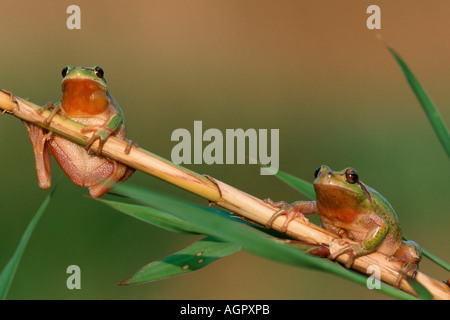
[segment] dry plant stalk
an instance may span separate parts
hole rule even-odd
[[[111,136],[103,146],[102,155],[170,183],[200,196],[222,207],[257,223],[265,225],[272,216],[278,210],[259,199],[214,178],[196,173],[173,163],[136,146],[132,147],[129,154],[123,153],[127,146],[127,142]],[[90,134],[82,134],[81,129],[85,126],[81,124],[57,115],[53,119],[49,125],[45,124],[45,120],[50,114],[49,110],[38,114],[39,106],[16,96],[6,91],[0,90],[0,109],[19,118],[61,135],[81,145],[85,145],[90,138]],[[369,265],[378,265],[381,270],[381,280],[389,284],[394,285],[401,275],[401,263],[388,260],[384,254],[376,252],[356,258],[351,268],[365,275]],[[333,239],[338,239],[338,236],[312,223],[305,223],[298,219],[293,221],[289,224],[286,234],[295,239],[309,243],[329,246]],[[416,280],[429,290],[435,299],[450,299],[450,288],[444,283],[436,280],[421,272],[417,272]],[[407,280],[403,279],[400,283],[399,289],[411,294],[418,296]],[[286,218],[282,215],[274,221],[272,228],[280,232]],[[349,254],[343,254],[335,260],[344,265],[348,258]],[[330,248],[331,253],[340,249],[339,245],[333,244]],[[97,152],[98,142],[91,147]]]

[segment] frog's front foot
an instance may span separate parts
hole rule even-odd
[[[417,274],[418,268],[418,267],[417,263],[405,261],[394,256],[392,256],[387,258],[388,261],[399,261],[403,263],[398,277],[393,285],[395,288],[399,288],[402,281],[402,280],[407,279],[407,277],[415,278]]]
[[[348,253],[349,256],[345,264],[345,268],[351,268],[356,258],[364,253],[365,251],[360,243],[349,239],[345,238],[343,239],[337,239],[333,240],[330,244],[330,251],[331,253],[328,258],[334,260],[343,254]]]
[[[97,140],[99,140],[99,145],[96,153],[99,155],[102,153],[102,149],[104,144],[109,137],[115,132],[111,129],[106,126],[101,126],[91,125],[93,126],[88,126],[84,127],[81,131],[81,133],[94,132],[92,136],[88,141],[85,147],[86,151],[87,149],[90,154],[93,143]]]
[[[409,262],[406,262],[402,267],[400,274],[395,284],[394,285],[395,288],[399,288],[400,286],[401,281],[407,277],[413,278],[414,280],[417,274],[418,268],[417,264]]]
[[[47,110],[51,110],[51,114],[45,119],[44,123],[47,125],[49,125],[56,114],[60,112],[62,110],[60,105],[54,105],[54,104],[50,102],[45,105],[41,107],[38,111],[39,114],[43,114],[42,113]]]
[[[286,220],[281,228],[281,232],[286,232],[288,226],[294,219],[299,218],[306,222],[310,222],[299,209],[300,208],[294,205],[291,205],[283,201],[278,202],[274,202],[270,199],[265,199],[264,202],[269,204],[274,207],[279,209],[267,222],[265,226],[266,228],[271,229],[274,221],[281,215],[286,215]]]

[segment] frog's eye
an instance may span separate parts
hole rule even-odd
[[[103,78],[104,74],[104,72],[102,68],[98,66],[94,68],[94,71],[97,77],[99,78]]]
[[[349,168],[345,173],[345,177],[347,182],[351,184],[354,184],[358,182],[359,180],[358,174],[355,169]]]
[[[320,166],[316,168],[314,172],[314,177],[317,178],[318,174],[319,173],[322,166]]]
[[[63,68],[61,72],[61,73],[64,78],[67,74],[68,70],[68,66],[67,66]]]

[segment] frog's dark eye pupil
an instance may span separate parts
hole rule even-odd
[[[94,71],[97,77],[102,78],[103,78],[104,74],[104,72],[102,68],[100,67],[95,67]]]
[[[67,66],[63,68],[61,73],[64,78],[66,76],[68,71],[68,67]]]
[[[348,183],[353,184],[357,183],[359,179],[358,174],[355,169],[348,169],[345,174],[346,180]]]
[[[314,177],[317,178],[318,174],[320,171],[321,167],[317,167],[314,172]]]

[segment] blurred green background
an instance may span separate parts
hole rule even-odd
[[[449,187],[450,169],[447,157],[395,61],[375,35],[379,33],[400,53],[432,97],[446,123],[450,124],[450,41],[450,2],[434,0],[432,6],[423,1],[380,1],[382,30],[374,31],[366,29],[366,9],[373,1],[140,1],[50,1],[0,0],[1,16],[0,87],[39,104],[58,101],[60,94],[61,70],[66,64],[86,66],[102,65],[110,90],[125,112],[129,138],[138,142],[140,146],[168,159],[175,142],[170,141],[172,131],[178,128],[193,130],[193,120],[203,120],[203,129],[280,129],[280,169],[313,182],[313,169],[324,163],[335,169],[354,166],[363,181],[383,194],[396,209],[405,235],[445,260],[449,260]],[[183,248],[198,238],[170,233],[130,218],[86,197],[87,190],[75,187],[64,174],[53,200],[38,225],[26,250],[9,293],[9,299],[376,299],[386,296],[332,275],[283,265],[242,252],[217,262],[198,272],[140,286],[120,287],[115,285],[146,264]],[[37,187],[32,149],[22,122],[5,114],[0,121],[0,270],[12,255],[27,225],[47,193]],[[271,176],[261,176],[256,165],[187,165],[194,171],[208,174],[258,197],[292,202],[303,197]],[[206,205],[206,201],[154,178],[138,172],[127,182],[167,192],[193,202]],[[81,290],[68,290],[66,268],[73,263],[81,267]],[[71,3],[81,7],[81,30],[68,30],[66,9]],[[420,269],[440,280],[448,279],[447,273],[425,260]],[[64,173],[53,161],[53,183]]]

